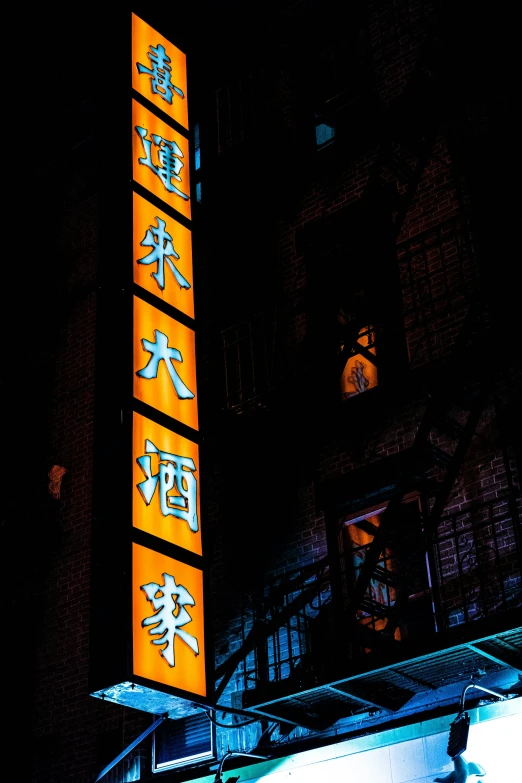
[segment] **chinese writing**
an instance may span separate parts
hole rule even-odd
[[[137,263],[145,265],[157,263],[157,271],[150,274],[156,281],[160,289],[164,291],[165,285],[165,262],[169,267],[181,289],[182,288],[187,289],[191,287],[189,283],[179,271],[174,264],[170,257],[180,258],[173,246],[172,237],[166,230],[166,223],[156,215],[157,226],[150,225],[145,236],[140,245],[144,247],[151,247],[152,249],[144,258],[138,259]]]
[[[154,330],[155,341],[153,342],[142,338],[141,342],[144,350],[152,354],[146,366],[135,373],[140,377],[149,380],[157,377],[160,362],[165,362],[165,366],[172,382],[177,395],[181,399],[191,399],[195,396],[182,381],[175,368],[172,361],[184,362],[181,353],[175,348],[168,347],[168,336],[158,330]]]
[[[163,516],[171,515],[178,519],[186,521],[193,532],[197,532],[198,528],[197,503],[197,483],[194,473],[196,469],[194,461],[190,458],[159,451],[148,438],[145,442],[145,455],[138,457],[137,462],[147,479],[136,485],[145,503],[149,505],[158,486],[160,506]],[[159,465],[158,472],[153,475],[151,465],[151,454],[157,454],[159,458]],[[173,496],[168,494],[171,490],[175,490],[178,494]]]
[[[174,643],[177,635],[197,656],[199,652],[198,639],[181,628],[193,620],[184,606],[195,606],[195,601],[186,588],[181,585],[177,585],[173,576],[163,573],[164,585],[153,582],[141,586],[148,600],[152,605],[155,611],[153,615],[142,620],[142,627],[152,626],[149,630],[149,634],[160,638],[152,639],[151,643],[155,645],[165,645],[159,652],[171,667],[175,667]]]
[[[183,181],[179,175],[179,173],[185,164],[179,159],[184,157],[181,150],[175,141],[168,140],[156,134],[151,134],[151,138],[147,139],[148,130],[140,126],[136,126],[135,130],[140,137],[144,150],[145,156],[138,159],[140,164],[146,166],[159,177],[166,190],[179,196],[185,200],[189,200],[189,196],[184,193],[175,186],[171,180],[174,179],[179,182]],[[158,148],[157,153],[158,165],[155,165],[152,160],[152,143]]]
[[[139,74],[148,74],[150,78],[152,93],[158,95],[171,105],[174,91],[179,97],[184,98],[184,94],[180,88],[174,85],[171,81],[171,73],[172,69],[170,65],[171,60],[168,56],[164,47],[159,43],[155,48],[151,44],[147,53],[151,65],[151,69],[146,67],[140,63],[136,63]]]

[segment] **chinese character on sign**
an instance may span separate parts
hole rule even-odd
[[[146,67],[140,63],[136,63],[139,75],[148,74],[150,78],[152,93],[158,95],[171,105],[174,91],[180,98],[184,98],[184,94],[180,88],[174,85],[171,81],[171,73],[172,69],[170,65],[171,61],[162,45],[158,44],[155,48],[151,44],[147,55],[151,64],[151,68]]]
[[[184,606],[195,606],[195,601],[186,588],[181,585],[177,585],[173,576],[163,573],[164,586],[154,582],[140,586],[155,611],[153,615],[142,620],[142,627],[152,626],[149,630],[149,635],[158,637],[150,642],[155,645],[167,645],[158,651],[171,667],[175,667],[174,643],[177,635],[197,656],[199,652],[198,639],[181,628],[193,620]]]
[[[184,362],[181,353],[175,348],[168,347],[168,336],[158,330],[154,330],[155,340],[154,342],[144,339],[141,340],[143,349],[151,354],[151,356],[146,366],[135,373],[140,377],[149,380],[157,377],[160,362],[164,361],[167,371],[175,389],[178,398],[183,399],[191,399],[195,396],[182,381],[173,365],[172,361]]]
[[[170,141],[156,134],[151,134],[151,139],[147,139],[148,130],[140,126],[136,126],[135,130],[140,137],[144,149],[145,157],[139,158],[139,163],[146,166],[159,177],[166,190],[179,196],[185,200],[189,200],[189,196],[184,193],[171,183],[172,178],[181,183],[182,179],[179,174],[184,165],[180,158],[184,157],[182,151],[174,140]],[[157,148],[157,155],[158,165],[154,164],[152,158],[152,144]]]
[[[157,226],[150,225],[145,236],[140,245],[144,247],[151,247],[152,249],[144,258],[138,259],[137,263],[145,265],[157,263],[157,271],[150,274],[156,281],[159,288],[163,291],[165,287],[165,262],[169,267],[181,289],[182,288],[187,289],[191,287],[189,283],[179,271],[174,264],[170,257],[180,258],[174,248],[172,237],[166,230],[166,223],[156,215]]]
[[[136,485],[148,507],[159,484],[159,499],[161,511],[164,517],[170,515],[181,520],[186,521],[193,532],[197,532],[198,528],[197,503],[197,483],[194,473],[196,466],[191,458],[175,455],[159,450],[148,438],[145,442],[145,455],[138,457],[137,462],[147,478],[143,481]],[[153,474],[151,464],[151,454],[157,454],[159,458],[159,468],[157,473]],[[167,494],[173,489],[179,494],[175,495]]]

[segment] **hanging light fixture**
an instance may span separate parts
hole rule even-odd
[[[471,688],[475,688],[492,695],[499,699],[506,700],[505,696],[478,685],[471,681],[464,689],[461,696],[459,710],[458,714],[450,726],[450,730],[447,749],[447,754],[453,759],[457,758],[466,750],[470,723],[470,718],[467,712],[464,711],[464,704],[467,691]]]

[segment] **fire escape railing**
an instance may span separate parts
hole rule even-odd
[[[343,634],[346,646],[335,651],[335,639],[339,639],[340,623],[348,629],[352,616],[343,611],[340,617],[336,612],[332,598],[337,586],[332,583],[332,574],[325,559],[286,575],[258,592],[246,595],[242,618],[242,653],[239,657],[243,691],[262,687],[266,685],[287,682],[296,688],[311,687],[340,669],[325,667],[325,649],[342,659],[346,677],[352,665],[367,657],[370,648],[365,646],[365,632],[358,636]],[[445,516],[440,522],[432,539],[432,562],[436,563],[431,585],[422,584],[421,590],[428,600],[423,604],[433,608],[432,628],[434,636],[460,626],[522,606],[522,554],[520,550],[519,519],[510,515],[512,497],[503,497],[478,505],[467,511]],[[354,567],[348,555],[343,558],[341,574]],[[363,596],[359,607],[371,614],[376,609],[367,605],[367,597]],[[374,577],[380,576],[377,566]]]
[[[522,554],[520,542],[520,517],[513,518],[510,509],[512,497],[506,495],[469,510],[446,516],[440,521],[433,542],[440,602],[437,612],[437,623],[440,628],[449,628],[500,613],[511,608],[522,605]]]
[[[315,563],[296,570],[266,585],[263,589],[246,594],[241,620],[241,646],[216,669],[216,702],[220,697],[237,667],[242,675],[245,690],[258,687],[261,682],[281,682],[295,675],[305,677],[310,674],[309,661],[311,639],[310,630],[312,621],[331,603],[331,582],[327,558]]]

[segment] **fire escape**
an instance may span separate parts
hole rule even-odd
[[[495,343],[486,300],[478,285],[461,322],[451,355],[438,364],[444,375],[422,375],[424,413],[377,525],[367,526],[371,536],[351,590],[341,595],[337,587],[341,568],[331,557],[288,574],[245,599],[241,645],[216,671],[216,705],[244,709],[261,717],[321,731],[343,718],[367,711],[393,715],[417,695],[434,692],[443,687],[464,682],[478,672],[492,674],[511,668],[522,675],[522,594],[520,567],[522,560],[519,511],[513,477],[514,469],[501,433],[496,442],[507,475],[503,510],[496,501],[484,502],[474,516],[447,512],[448,504],[460,476],[471,444],[485,410],[498,410],[491,379],[484,369],[484,356],[494,355]],[[368,193],[384,186],[393,192],[392,215],[394,237],[398,238],[440,131],[435,120],[437,109],[422,113],[414,130],[402,121],[397,107],[391,109],[367,185]],[[403,519],[405,499],[414,486],[427,499],[422,510],[422,537],[434,578],[429,590],[423,586],[435,618],[434,632],[410,645],[401,644],[397,632],[412,591],[411,574],[386,568],[384,553],[390,548]],[[432,76],[437,70],[433,42],[428,42],[403,100],[423,107],[441,100]],[[441,553],[451,547],[455,550],[454,590],[468,596],[453,613],[445,585]],[[360,323],[345,334],[341,366],[349,354],[362,353],[371,363],[379,360],[358,342]],[[511,536],[511,577],[501,561],[499,536]],[[229,698],[225,690],[235,672],[241,672],[244,687]],[[394,601],[385,604],[372,598],[376,584],[382,591],[393,591]],[[469,586],[469,562],[479,573],[479,585],[475,595]],[[378,626],[360,623],[361,615],[379,620]],[[494,569],[506,575],[495,582]]]

